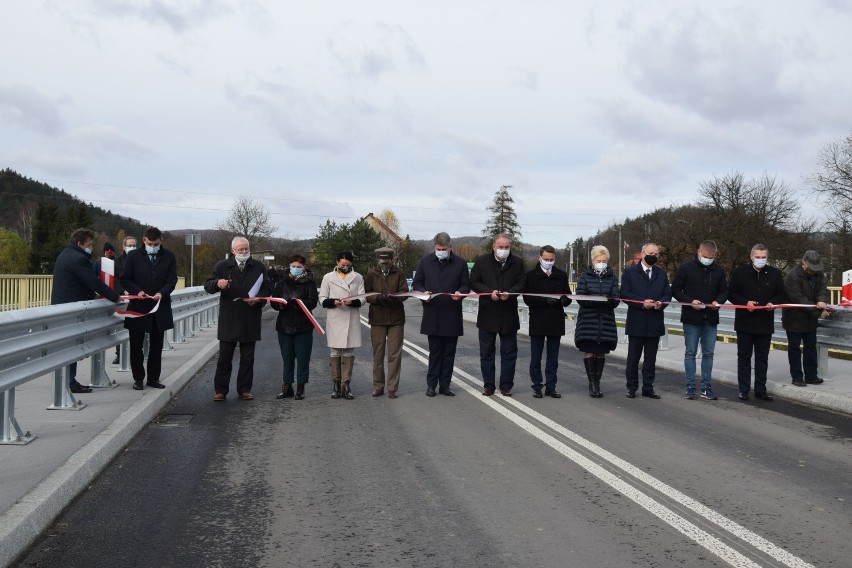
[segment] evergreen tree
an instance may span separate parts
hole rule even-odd
[[[32,231],[32,239],[30,255],[30,274],[52,274],[56,257],[66,245],[70,234],[59,212],[59,208],[55,202],[42,202],[38,204]]]
[[[483,231],[483,247],[486,252],[491,250],[495,237],[499,234],[505,234],[510,240],[513,251],[520,254],[521,250],[521,233],[514,207],[514,201],[508,191],[514,186],[504,184],[495,194],[493,204],[487,208],[491,215]]]

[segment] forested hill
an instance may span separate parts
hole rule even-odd
[[[121,216],[83,201],[65,191],[23,176],[9,168],[0,171],[0,201],[3,205],[0,209],[0,225],[21,233],[28,232],[27,224],[33,221],[39,203],[52,204],[57,208],[56,222],[64,224],[65,220],[78,219],[88,220],[89,227],[112,238],[122,230],[128,234],[142,234],[147,227],[135,219]]]

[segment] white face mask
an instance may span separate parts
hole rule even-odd
[[[241,263],[243,263],[247,261],[247,260],[251,258],[251,254],[249,253],[242,253],[240,254],[235,254],[234,256],[237,261]]]
[[[752,263],[753,263],[753,266],[757,269],[761,269],[767,265],[768,259],[754,259]]]
[[[709,266],[713,264],[714,260],[714,259],[704,257],[699,255],[699,260],[701,264],[705,266]]]
[[[594,270],[599,273],[602,273],[607,269],[608,265],[606,262],[600,262],[594,264]]]
[[[125,247],[124,248],[125,252],[128,253],[136,249],[136,247],[134,246],[127,246]]]
[[[437,250],[436,248],[435,253],[436,257],[440,260],[444,260],[448,258],[449,256],[449,250]]]
[[[507,259],[510,253],[510,249],[498,249],[495,251],[495,255],[498,260],[503,260]]]
[[[548,261],[540,258],[539,262],[541,267],[544,271],[550,271],[553,267],[555,263],[555,260]]]

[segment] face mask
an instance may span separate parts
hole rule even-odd
[[[350,272],[351,268],[351,266],[338,266],[337,269],[340,273],[346,274]]]
[[[602,273],[607,269],[608,265],[606,262],[600,262],[594,264],[594,270],[599,273]]]
[[[754,259],[752,263],[753,263],[753,265],[756,269],[760,269],[764,268],[767,264],[768,259]]]
[[[88,247],[83,249],[85,253],[91,255],[93,251],[92,247]]]
[[[646,265],[651,266],[655,265],[659,258],[655,255],[645,255],[643,259]]]
[[[292,276],[296,277],[301,276],[304,272],[304,268],[302,267],[289,267],[289,271]]]
[[[435,250],[435,254],[438,259],[441,260],[446,260],[449,256],[449,250]]]
[[[714,259],[707,258],[699,255],[699,259],[700,263],[706,267],[708,267],[713,264],[714,260]]]
[[[126,253],[128,253],[136,249],[136,247],[134,246],[126,246],[128,247],[124,247],[125,254]]]
[[[150,246],[146,245],[145,247],[146,253],[150,255],[153,254],[157,254],[160,249],[160,245],[154,246]]]
[[[391,263],[391,259],[381,259],[378,261],[380,265],[385,266],[390,265]]]
[[[541,268],[545,271],[550,271],[553,267],[555,263],[555,261],[547,261],[540,258],[540,264]]]
[[[251,254],[249,253],[242,253],[238,254],[233,255],[237,261],[241,263],[245,263],[247,260],[251,258]]]
[[[500,260],[504,260],[508,258],[510,251],[509,249],[496,249],[495,254],[496,258]]]

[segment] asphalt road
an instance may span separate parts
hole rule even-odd
[[[719,401],[682,400],[682,377],[661,370],[657,383],[662,400],[624,399],[623,362],[608,360],[599,401],[588,397],[580,356],[573,347],[562,346],[560,369],[561,400],[532,399],[528,381],[529,340],[522,336],[514,398],[480,396],[477,330],[467,323],[457,356],[456,397],[425,397],[425,337],[418,335],[420,307],[410,300],[400,398],[371,398],[369,334],[357,354],[352,401],[330,400],[326,340],[316,336],[306,401],[278,400],[281,363],[269,313],[265,340],[258,344],[254,401],[212,402],[214,359],[154,422],[148,426],[17,564],[25,567],[442,566],[850,566],[852,523],[852,419],[785,402],[741,404],[732,388],[718,387]]]

